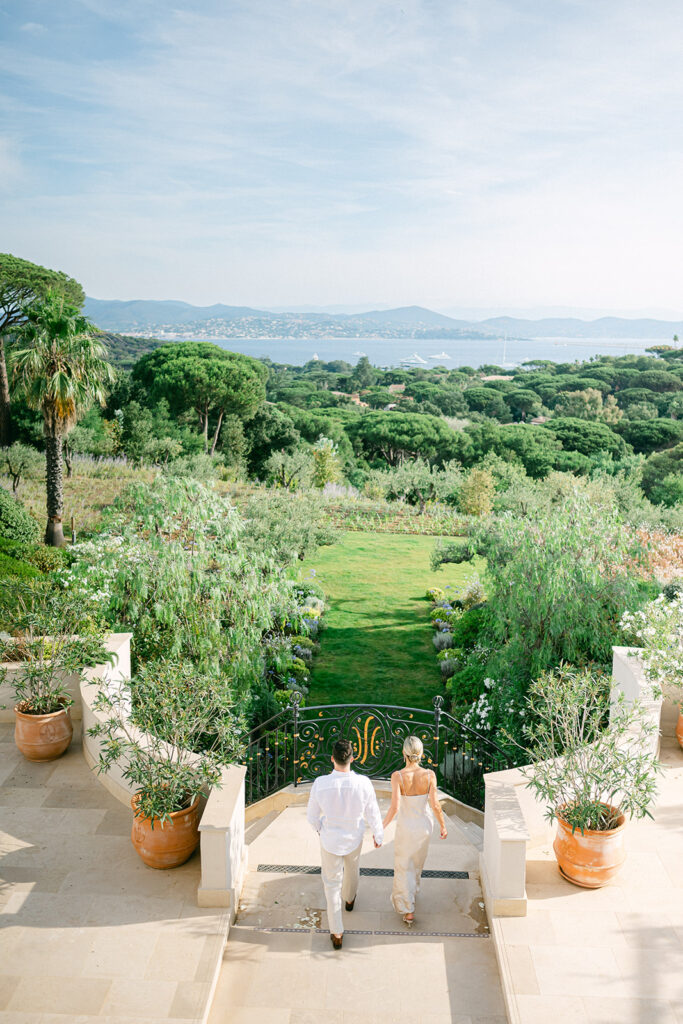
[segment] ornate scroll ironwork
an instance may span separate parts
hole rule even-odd
[[[436,765],[436,739],[433,714],[426,710],[380,705],[363,704],[359,705],[336,705],[305,708],[300,711],[298,728],[299,740],[296,783],[312,779],[331,770],[330,759],[335,740],[342,738],[350,740],[354,749],[354,771],[375,778],[388,778],[395,769],[402,766],[402,745],[407,736],[417,735],[425,746],[425,764]]]
[[[432,710],[374,704],[326,705],[302,708],[299,694],[295,693],[289,707],[253,732],[246,749],[247,784],[247,803],[252,803],[289,784],[297,785],[329,772],[332,747],[338,738],[349,739],[354,746],[354,770],[373,778],[388,778],[394,770],[403,766],[402,749],[404,741],[409,735],[418,736],[423,742],[425,754],[423,764],[436,772],[439,785],[443,790],[466,803],[479,807],[483,806],[483,774],[510,766],[505,753],[493,743],[443,711],[443,697],[436,696]]]

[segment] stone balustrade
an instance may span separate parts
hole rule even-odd
[[[246,766],[232,765],[223,769],[220,788],[214,788],[209,795],[200,823],[201,849],[201,882],[198,892],[198,906],[203,907],[229,907],[233,921],[247,866],[248,852],[245,840],[245,784]]]

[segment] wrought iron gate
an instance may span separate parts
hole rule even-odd
[[[435,770],[439,786],[443,791],[472,806],[483,807],[485,773],[511,767],[505,752],[493,742],[465,725],[443,710],[443,697],[435,696],[432,710],[369,704],[326,705],[301,708],[300,695],[294,694],[292,704],[252,732],[245,752],[247,804],[252,803],[287,785],[307,782],[331,770],[331,752],[334,742],[341,738],[350,739],[354,748],[353,770],[376,779],[387,779],[395,769],[403,766],[402,748],[405,738],[410,735],[418,736],[423,742],[425,754],[423,764]]]

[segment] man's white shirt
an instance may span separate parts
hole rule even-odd
[[[343,856],[355,850],[362,842],[366,823],[369,827],[377,843],[383,842],[383,830],[381,817],[373,786],[369,779],[353,772],[343,772],[335,770],[329,774],[318,778],[314,781],[308,803],[307,820],[319,834],[323,848],[330,853]]]

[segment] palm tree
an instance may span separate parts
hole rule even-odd
[[[114,379],[113,369],[104,359],[105,349],[95,337],[97,330],[91,322],[58,293],[50,291],[43,300],[36,300],[25,308],[26,320],[19,332],[19,341],[12,358],[13,376],[28,405],[42,413],[46,443],[47,521],[45,544],[61,547],[65,543],[62,525],[63,507],[63,484],[62,453],[63,439],[93,403],[104,404],[108,386]]]

